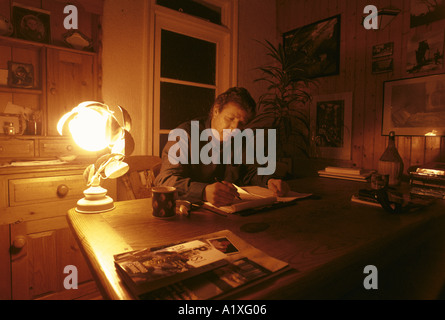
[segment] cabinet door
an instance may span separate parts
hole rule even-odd
[[[95,69],[95,58],[94,54],[88,53],[80,53],[50,48],[48,48],[47,55],[47,94],[48,106],[47,114],[48,124],[47,131],[49,136],[57,136],[57,123],[61,116],[76,106],[81,102],[95,100],[97,99],[97,82],[95,76],[97,73]]]
[[[67,290],[64,286],[64,279],[69,275],[64,273],[65,266],[72,265],[76,267],[78,271],[78,283],[80,284],[92,279],[87,266],[67,224],[65,216],[18,223],[11,225],[11,262],[12,284],[12,298],[20,300],[42,298],[47,295],[53,295],[57,298],[56,292],[65,298],[72,298],[77,296],[78,292],[74,289]]]

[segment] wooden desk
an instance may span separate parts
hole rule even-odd
[[[193,212],[190,217],[178,216],[170,220],[155,219],[151,213],[151,199],[117,202],[115,210],[102,214],[80,214],[71,209],[68,214],[68,220],[100,288],[105,298],[116,299],[132,299],[115,270],[113,255],[128,250],[152,247],[199,236],[221,230],[228,229],[249,243],[271,256],[287,262],[295,269],[236,298],[247,299],[273,299],[338,298],[356,288],[363,288],[365,265],[374,265],[380,270],[407,252],[415,250],[416,246],[444,227],[445,202],[441,200],[424,210],[400,215],[389,214],[382,209],[350,202],[351,195],[360,188],[367,187],[364,183],[321,178],[304,178],[290,183],[293,190],[301,192],[312,192],[321,198],[303,200],[292,206],[244,217],[234,215],[225,217],[209,212]],[[265,230],[257,233],[241,232],[241,227],[249,223],[265,223],[270,226]]]

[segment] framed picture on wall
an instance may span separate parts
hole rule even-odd
[[[8,86],[12,87],[29,88],[33,88],[34,84],[34,69],[32,64],[22,63],[18,62],[8,61]]]
[[[394,48],[394,42],[389,42],[382,44],[374,45],[372,49],[372,58],[375,59],[390,56],[392,56]]]
[[[307,72],[308,78],[314,78],[339,74],[340,56],[340,14],[287,32],[283,34],[283,46],[292,48],[292,59],[302,67]]]
[[[407,54],[406,71],[411,74],[423,72],[430,72],[436,70],[442,69],[443,65],[444,49],[444,28],[440,29],[434,29],[433,31],[425,33],[418,33],[414,31],[411,31],[407,46]]]
[[[49,44],[51,39],[50,34],[50,12],[40,9],[19,5],[14,3],[12,10],[12,18],[14,30],[14,36],[18,38],[38,42],[45,43]]]
[[[445,1],[443,0],[426,1],[426,0],[421,1],[417,0],[410,0],[410,27],[412,28],[431,23],[439,20],[444,19],[445,5]]]
[[[390,131],[394,131],[398,135],[421,136],[445,136],[445,74],[434,75],[388,81],[384,82],[383,122],[382,127],[382,135],[388,135]]]
[[[339,93],[326,95],[322,95],[313,97],[310,110],[310,116],[312,144],[313,156],[324,158],[350,160],[351,156],[352,107],[352,92],[346,92],[344,93]]]

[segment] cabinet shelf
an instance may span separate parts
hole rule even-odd
[[[43,93],[44,92],[40,89],[30,88],[18,88],[14,87],[0,86],[0,92],[13,93],[17,93],[34,94],[39,95]]]
[[[72,52],[76,52],[84,54],[95,55],[96,53],[91,51],[87,51],[75,49],[72,48],[59,46],[55,45],[36,42],[11,37],[1,36],[0,37],[0,43],[3,43],[11,45],[18,47],[39,48],[50,48],[68,51]]]

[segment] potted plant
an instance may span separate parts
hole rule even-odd
[[[294,163],[296,158],[300,157],[309,158],[310,140],[310,131],[309,112],[306,104],[312,99],[309,90],[310,84],[315,82],[306,76],[306,71],[302,69],[300,61],[304,60],[304,53],[296,52],[292,50],[292,43],[284,47],[280,42],[277,47],[267,40],[261,44],[267,49],[267,55],[272,58],[272,62],[267,65],[256,68],[262,72],[262,76],[254,81],[264,81],[268,83],[267,91],[259,99],[258,106],[259,112],[254,124],[277,129],[277,161]]]

